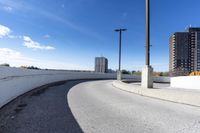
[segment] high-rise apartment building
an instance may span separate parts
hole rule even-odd
[[[200,70],[200,28],[187,28],[189,29],[185,32],[177,32],[173,34],[170,38],[170,50],[169,67],[170,75],[173,76],[180,76],[187,75],[191,72]]]
[[[200,28],[189,28],[188,32],[189,31],[190,46],[189,44],[190,52],[191,68],[191,71],[199,71],[200,69]]]
[[[108,62],[107,58],[103,57],[96,57],[95,60],[95,72],[105,73],[108,72]]]

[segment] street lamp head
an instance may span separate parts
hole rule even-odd
[[[121,31],[127,31],[127,29],[121,29]]]
[[[127,29],[116,29],[113,31],[118,32],[123,31],[127,31]]]

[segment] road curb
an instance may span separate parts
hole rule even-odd
[[[133,93],[140,95],[154,98],[168,101],[185,104],[189,105],[196,106],[200,107],[200,92],[198,92],[190,90],[180,90],[168,89],[151,89],[143,88],[139,86],[125,83],[120,81],[113,81],[112,83],[114,87],[115,87],[124,91],[130,92]]]

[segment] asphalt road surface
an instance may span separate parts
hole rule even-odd
[[[120,90],[112,86],[112,81],[91,81],[90,82],[76,81],[61,82],[58,84],[53,84],[48,86],[44,86],[28,93],[20,97],[7,105],[0,110],[0,133],[77,133],[81,132],[92,133],[159,133],[200,133],[200,107],[196,107],[192,106],[174,103],[137,95]]]
[[[93,133],[152,133],[200,133],[200,108],[196,107],[164,101],[159,100],[141,96],[126,92],[113,87],[111,81],[98,81],[92,82],[82,83],[74,87],[69,91],[68,95],[68,99],[69,105],[77,121],[84,132]]]
[[[67,95],[70,88],[79,83],[84,81],[70,81],[68,82],[61,82],[54,84],[52,84],[38,88],[18,98],[7,105],[0,110],[0,133],[78,133],[82,131],[78,124],[74,118],[68,105],[67,99]]]

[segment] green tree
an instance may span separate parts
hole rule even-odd
[[[128,71],[124,69],[123,71],[122,69],[122,74],[131,74],[130,71]]]
[[[0,66],[4,66],[9,67],[11,66],[7,63],[3,63],[5,64],[0,64]]]

